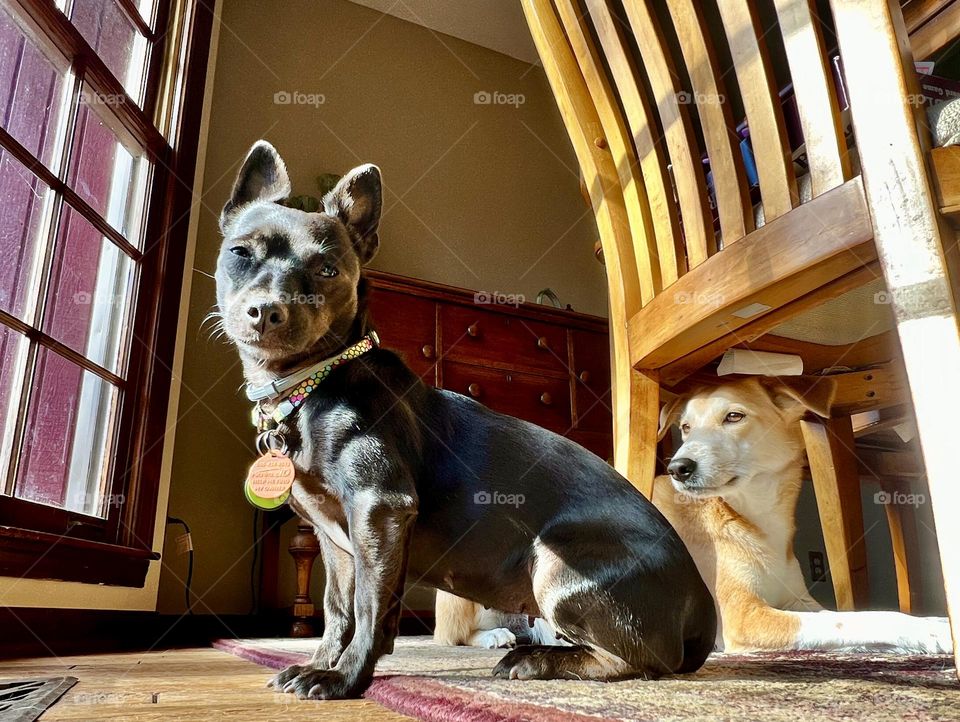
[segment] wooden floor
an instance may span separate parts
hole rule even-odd
[[[282,720],[343,720],[380,722],[409,719],[368,700],[328,702],[299,701],[291,695],[278,693],[264,687],[271,671],[214,649],[184,649],[165,651],[0,661],[0,679],[72,676],[80,680],[41,719],[45,722],[55,720]]]

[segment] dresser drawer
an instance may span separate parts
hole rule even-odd
[[[496,411],[520,418],[560,433],[566,433],[571,426],[569,384],[568,379],[540,376],[533,374],[473,366],[445,360],[443,364],[443,388],[472,397]]]
[[[435,386],[437,357],[436,348],[436,303],[431,300],[389,290],[373,289],[369,299],[369,310],[383,347],[397,352],[414,372],[427,384]]]
[[[530,320],[519,316],[456,305],[441,306],[441,342],[444,359],[472,363],[481,363],[547,371],[567,374],[566,330],[561,327]]]
[[[606,335],[572,328],[571,335],[573,363],[572,370],[575,377],[575,406],[578,430],[612,433],[612,409],[609,341]]]
[[[609,433],[604,433],[580,431],[573,431],[566,437],[584,447],[608,463],[612,465],[613,461],[613,446],[612,435]]]

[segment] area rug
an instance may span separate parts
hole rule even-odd
[[[512,681],[492,679],[490,671],[505,651],[438,646],[428,637],[402,637],[397,640],[394,654],[380,660],[376,676],[365,696],[395,711],[428,722],[479,720],[483,722],[585,720],[703,720],[747,719],[771,722],[808,722],[812,720],[941,720],[955,722],[960,718],[960,688],[951,657],[814,653],[715,654],[698,673],[653,681],[631,680],[613,682],[565,681]],[[253,639],[214,641],[217,648],[274,669],[308,660],[317,640]]]

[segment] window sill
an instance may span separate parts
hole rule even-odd
[[[150,561],[160,559],[160,554],[149,549],[123,546],[4,526],[0,526],[0,576],[58,580],[143,588]]]

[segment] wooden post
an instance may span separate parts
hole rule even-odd
[[[316,558],[320,553],[320,547],[313,529],[310,525],[300,523],[297,527],[297,532],[291,539],[288,550],[295,561],[297,590],[293,606],[293,621],[290,633],[292,637],[308,637],[315,636],[313,621],[315,608],[310,595],[310,590],[313,567]]]
[[[802,421],[801,426],[806,447],[838,610],[852,610],[866,607],[869,597],[858,462],[856,458],[853,432],[849,416],[825,421]]]
[[[899,607],[901,612],[912,613],[916,606],[916,597],[921,587],[919,560],[912,556],[911,545],[916,544],[916,531],[915,510],[897,502],[896,494],[906,494],[905,485],[894,483],[881,482],[881,488],[891,497],[885,508],[890,534],[896,574]]]

